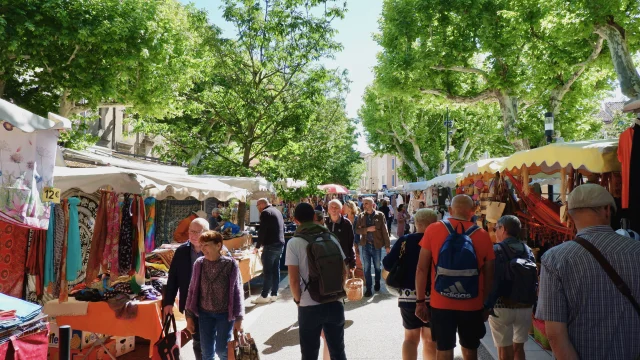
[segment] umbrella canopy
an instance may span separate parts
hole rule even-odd
[[[33,132],[39,130],[44,130],[55,129],[59,130],[71,128],[71,123],[68,119],[52,113],[48,113],[48,119],[32,113],[18,106],[4,100],[0,99],[0,120],[8,122],[14,126],[25,132]]]
[[[336,194],[348,194],[349,190],[345,187],[341,185],[333,184],[327,184],[325,185],[320,185],[319,184],[318,189],[326,191],[327,193]]]

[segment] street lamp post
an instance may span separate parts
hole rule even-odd
[[[552,112],[549,112],[545,113],[545,132],[547,143],[549,145],[552,141],[554,133],[554,117]]]
[[[450,153],[449,149],[450,145],[450,136],[451,136],[453,132],[452,130],[453,122],[454,121],[449,119],[449,109],[447,106],[446,118],[444,124],[446,127],[447,132],[446,139],[446,174],[450,174]]]

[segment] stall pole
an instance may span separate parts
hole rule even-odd
[[[70,360],[70,342],[72,330],[70,326],[66,325],[59,327],[59,360]]]
[[[566,205],[566,197],[567,185],[566,168],[562,168],[560,171],[561,183],[561,187],[560,192],[561,202]]]
[[[529,195],[530,190],[529,185],[529,170],[527,166],[523,164],[522,173],[523,191],[524,195]]]

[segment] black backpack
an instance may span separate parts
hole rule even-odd
[[[523,251],[515,252],[507,245],[502,242],[497,244],[499,245],[499,255],[505,257],[506,271],[504,275],[509,285],[504,291],[503,296],[503,301],[508,304],[514,304],[533,305],[536,301],[536,297],[538,278],[537,266],[535,262],[528,259],[528,248],[523,243]]]
[[[312,235],[295,234],[308,242],[307,249],[307,255],[309,274],[308,282],[302,279],[305,286],[304,291],[308,291],[312,299],[319,303],[326,303],[341,300],[347,296],[344,287],[345,282],[344,271],[345,266],[341,249],[334,235],[329,232],[325,232]]]

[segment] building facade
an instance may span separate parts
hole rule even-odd
[[[366,170],[361,176],[358,190],[362,193],[375,193],[384,189],[390,189],[405,184],[406,181],[398,179],[398,168],[400,164],[399,160],[396,156],[387,154],[381,155],[376,155],[371,153],[361,155],[366,165]]]

